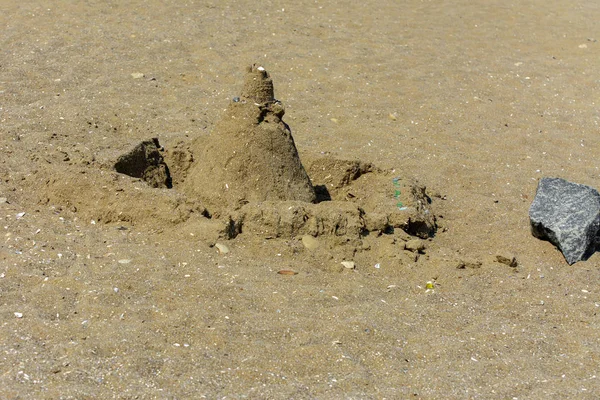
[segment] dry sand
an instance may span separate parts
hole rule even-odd
[[[0,254],[0,399],[179,398],[361,399],[434,398],[531,399],[600,397],[599,255],[569,267],[556,248],[531,236],[527,212],[540,177],[552,175],[600,188],[599,111],[600,7],[596,1],[390,1],[219,1],[46,2],[0,1],[2,28],[0,59],[0,192],[2,216]],[[388,197],[372,207],[395,206],[393,176],[425,186],[439,225],[435,236],[418,240],[399,230],[341,241],[322,236],[315,250],[307,249],[300,236],[247,231],[228,241],[217,237],[223,226],[205,217],[207,210],[177,186],[193,168],[192,142],[210,134],[243,84],[245,66],[255,62],[267,67],[308,175],[314,162],[356,159],[385,171],[372,193]],[[142,141],[158,137],[175,182],[173,189],[157,188],[112,170],[116,159]],[[517,268],[497,262],[497,255],[518,258]],[[365,202],[369,192],[361,177],[355,181]],[[352,259],[356,269],[343,268],[339,261]],[[221,254],[214,245],[218,240],[231,251]],[[296,275],[278,275],[279,270],[295,270]]]

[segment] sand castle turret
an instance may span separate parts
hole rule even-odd
[[[315,191],[301,162],[289,127],[281,120],[285,112],[283,105],[275,99],[272,79],[263,67],[254,65],[247,69],[244,86],[240,97],[235,97],[229,105],[221,121],[217,124],[209,137],[195,142],[193,150],[196,159],[184,183],[185,190],[201,200],[209,207],[217,210],[236,209],[250,202],[294,200],[314,203],[316,199]]]

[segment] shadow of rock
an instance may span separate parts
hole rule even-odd
[[[139,178],[147,182],[151,187],[158,188],[172,188],[172,180],[169,169],[160,152],[161,147],[157,138],[153,138],[142,142],[136,146],[129,152],[120,156],[114,166],[116,171],[132,177]]]

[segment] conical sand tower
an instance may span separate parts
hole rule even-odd
[[[255,65],[248,68],[241,96],[232,100],[223,117],[206,140],[199,140],[195,142],[193,150],[195,161],[184,183],[184,190],[202,201],[211,210],[237,209],[245,204],[270,200],[294,200],[308,202],[315,202],[316,198],[315,192],[310,180],[300,160],[290,129],[282,120],[285,111],[283,105],[275,99],[272,80],[264,68]]]

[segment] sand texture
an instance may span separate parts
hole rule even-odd
[[[216,1],[48,2],[0,0],[0,219],[0,399],[536,399],[600,399],[599,254],[569,266],[558,249],[531,234],[528,212],[541,177],[558,177],[600,189],[600,79],[600,8],[597,1],[341,1]]]

